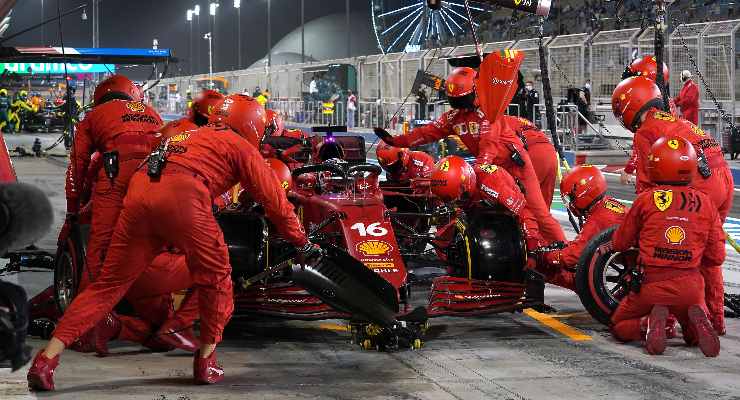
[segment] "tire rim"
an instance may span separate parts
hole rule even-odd
[[[629,291],[630,287],[632,266],[624,259],[629,255],[634,253],[634,250],[629,250],[626,252],[615,252],[610,254],[602,269],[601,276],[602,284],[605,290],[605,294],[613,301],[617,304]]]

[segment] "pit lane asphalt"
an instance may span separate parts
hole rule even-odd
[[[552,318],[554,329],[542,323],[548,321],[535,314],[504,314],[482,318],[440,318],[432,320],[425,347],[420,350],[391,353],[363,351],[349,343],[341,321],[314,322],[240,321],[231,324],[217,355],[226,368],[226,381],[216,386],[193,386],[190,382],[192,363],[190,355],[180,351],[163,354],[142,353],[138,347],[121,344],[112,347],[115,355],[104,358],[72,352],[65,353],[55,376],[58,390],[52,394],[39,394],[38,398],[71,399],[144,399],[148,400],[325,398],[336,399],[590,399],[740,399],[740,320],[728,319],[728,335],[722,338],[722,353],[717,359],[705,359],[697,349],[683,347],[680,339],[671,340],[665,356],[648,357],[639,346],[616,344],[606,330],[586,313],[575,295],[563,289],[547,288],[546,299],[560,311]],[[40,243],[41,248],[53,248],[64,214],[63,165],[56,161],[15,158],[14,162],[21,180],[40,186],[49,195],[56,210],[55,230]],[[0,371],[0,400],[37,398],[25,390],[25,368],[11,375],[7,370]],[[23,284],[32,296],[51,282],[51,273],[27,272],[12,276],[10,280]],[[740,256],[729,252],[725,269],[739,269]],[[556,214],[569,235],[574,235],[564,215]],[[44,342],[33,338],[30,343],[36,351]],[[629,189],[616,196],[630,200]],[[609,178],[611,187],[615,187],[614,178]]]

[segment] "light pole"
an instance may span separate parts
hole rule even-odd
[[[305,7],[304,0],[301,0],[301,49],[302,61],[304,64],[306,60],[305,57]]]
[[[208,40],[209,52],[209,89],[213,89],[212,73],[213,75],[213,66],[212,45],[212,34],[213,33],[209,32],[202,37],[207,40]]]
[[[271,47],[271,0],[267,0],[267,36],[268,58],[268,62],[267,64],[268,68],[271,67],[272,50]]]
[[[216,11],[219,6],[219,4],[215,2],[211,2],[209,5],[209,13],[211,17],[210,24],[211,28],[209,34],[211,38],[209,42],[209,58],[215,59],[216,57],[212,54],[213,52],[210,41],[213,41],[214,32],[216,28]],[[210,63],[213,63],[212,59]]]
[[[200,72],[200,49],[201,47],[200,42],[196,41],[195,46],[196,57],[195,55],[196,63],[196,72]],[[196,4],[193,9],[193,13],[196,18],[197,34],[198,37],[201,31],[200,30],[199,18],[200,12],[200,5]]]
[[[42,38],[42,45],[46,46],[46,24],[44,24],[42,28],[43,29]],[[43,22],[45,19],[45,17],[44,0],[41,0],[41,21]]]
[[[193,75],[193,42],[192,44],[193,28],[192,23],[194,10],[188,9],[186,13],[186,20],[189,26],[189,34],[188,51],[189,67],[188,69],[189,75]]]
[[[154,38],[152,42],[152,49],[157,50],[158,48],[158,39]],[[159,78],[158,74],[158,70],[156,62],[154,63],[155,77],[155,81]]]
[[[241,40],[240,27],[241,23],[240,10],[241,0],[234,0],[234,7],[237,11],[237,55],[238,53],[237,62],[237,69],[241,69]]]

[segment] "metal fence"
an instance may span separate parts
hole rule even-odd
[[[356,111],[358,125],[374,125],[361,122],[383,120],[391,124],[393,118],[386,110],[390,104],[399,104],[408,97],[409,104],[415,104],[416,97],[410,93],[417,70],[423,69],[440,76],[446,76],[450,70],[447,59],[474,53],[474,45],[457,46],[412,53],[394,53],[308,63],[274,66],[270,68],[263,66],[245,70],[222,72],[213,75],[228,81],[230,92],[253,91],[255,87],[269,88],[274,100],[303,101],[312,72],[336,63],[353,65],[357,72],[357,84],[360,109]],[[550,57],[549,67],[555,101],[562,100],[569,85],[580,86],[590,77],[592,83],[592,103],[609,101],[613,87],[619,82],[623,70],[633,56],[653,53],[654,30],[650,27],[644,30],[630,29],[544,38]],[[710,88],[726,110],[735,115],[736,101],[740,100],[740,85],[735,78],[740,59],[737,40],[740,20],[680,25],[666,37],[667,52],[665,59],[671,70],[670,88],[674,96],[681,88],[680,71],[686,69],[697,75],[689,60],[689,53],[695,59]],[[527,80],[534,80],[536,87],[540,87],[540,70],[537,38],[481,44],[485,53],[508,48],[524,51],[525,57],[521,70]],[[153,91],[155,105],[162,109],[172,108],[170,99],[176,91],[183,103],[188,91],[197,91],[196,80],[207,78],[207,74],[163,79]],[[711,107],[702,86],[702,107]],[[344,105],[337,105],[336,113],[343,112]]]

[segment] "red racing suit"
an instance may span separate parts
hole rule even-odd
[[[612,197],[605,196],[587,210],[585,222],[575,239],[569,242],[565,248],[546,253],[544,257],[545,266],[543,268],[547,281],[575,291],[575,284],[574,280],[576,267],[581,255],[591,239],[603,231],[612,226],[621,224],[628,208]]]
[[[102,266],[118,216],[122,208],[129,181],[136,168],[148,155],[157,140],[154,133],[163,123],[154,109],[139,102],[119,100],[111,100],[93,108],[77,126],[67,174],[66,191],[68,212],[77,214],[82,206],[81,202],[89,194],[81,192],[92,154],[96,152],[104,153],[116,150],[119,154],[119,174],[114,180],[109,180],[102,168],[98,173],[91,198],[92,202],[92,222],[87,250],[86,267],[80,287],[84,288],[89,282],[95,280]]]
[[[653,305],[667,305],[687,333],[687,307],[695,303],[707,308],[711,321],[719,333],[724,324],[723,285],[721,278],[721,266],[725,257],[724,236],[718,212],[707,195],[691,187],[660,185],[639,194],[621,225],[614,233],[612,245],[614,251],[625,251],[632,247],[639,247],[638,266],[642,269],[644,278],[639,293],[631,292],[622,301],[612,317],[612,331],[618,339],[627,341],[645,337],[640,330],[640,319],[650,313]]]
[[[720,144],[698,127],[686,120],[655,109],[647,111],[647,116],[635,135],[634,140],[634,151],[637,162],[637,182],[636,191],[639,193],[654,185],[650,181],[647,166],[647,161],[651,146],[659,138],[669,133],[683,137],[693,144],[698,153],[701,148],[711,169],[711,176],[705,179],[697,172],[691,185],[709,196],[719,211],[723,223],[732,208],[734,182],[731,172],[725,160]]]
[[[502,117],[509,128],[513,130],[521,139],[529,155],[539,182],[542,194],[547,207],[550,208],[552,203],[555,188],[557,180],[557,173],[560,166],[557,151],[546,134],[540,130],[530,121],[524,118],[505,115]]]
[[[132,179],[122,212],[119,218],[101,276],[81,293],[73,302],[54,332],[54,336],[68,346],[74,339],[94,325],[109,312],[148,266],[162,246],[171,245],[182,250],[198,295],[201,324],[200,338],[202,343],[210,344],[220,342],[223,330],[233,311],[233,293],[228,252],[220,229],[212,213],[213,199],[239,182],[264,207],[266,216],[274,223],[278,234],[298,248],[308,243],[304,230],[293,210],[280,183],[261,157],[258,150],[246,140],[222,125],[209,125],[194,131],[185,133],[170,141],[168,161],[160,178],[150,178],[143,170],[136,173]]]
[[[435,123],[416,128],[407,134],[393,137],[391,144],[398,147],[411,147],[436,141],[451,135],[457,135],[473,155],[477,157],[476,163],[483,164],[497,165],[505,169],[523,185],[528,207],[537,219],[540,229],[545,240],[549,242],[565,240],[565,236],[559,224],[552,216],[544,200],[532,162],[521,141],[513,131],[507,127],[501,118],[492,123],[486,120],[482,110],[451,110],[443,114]],[[519,165],[513,161],[512,156],[515,152],[520,155],[523,165]]]
[[[698,125],[699,97],[699,89],[697,84],[690,79],[684,83],[684,84],[675,100],[675,104],[680,108],[682,117],[687,120],[696,125]]]
[[[387,178],[389,181],[402,182],[410,181],[417,178],[429,178],[435,165],[434,159],[426,153],[419,151],[409,151],[408,157],[401,170],[395,173],[387,173]]]

